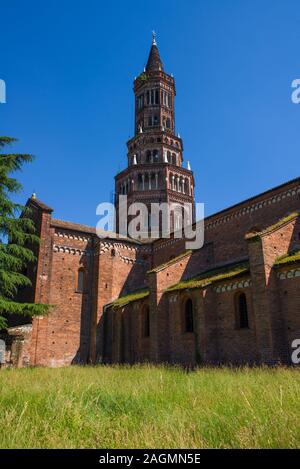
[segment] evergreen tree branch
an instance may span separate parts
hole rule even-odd
[[[7,326],[7,320],[6,315],[13,314],[20,314],[26,316],[43,315],[50,311],[50,306],[46,305],[31,303],[25,303],[18,300],[18,294],[21,288],[31,286],[31,282],[25,272],[28,265],[36,261],[33,249],[39,242],[39,238],[35,231],[34,221],[30,218],[31,212],[30,208],[13,202],[10,198],[10,194],[16,193],[22,189],[22,186],[16,178],[11,177],[11,173],[21,170],[24,163],[28,163],[33,161],[33,156],[29,154],[0,153],[0,329]],[[15,142],[15,138],[5,137],[0,137],[0,149]]]

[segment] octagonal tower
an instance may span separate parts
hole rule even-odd
[[[128,205],[134,202],[142,202],[150,208],[151,203],[175,203],[182,206],[186,203],[190,203],[192,208],[190,216],[189,223],[194,222],[194,178],[188,161],[187,168],[183,168],[183,142],[179,135],[175,133],[175,123],[174,100],[176,94],[174,78],[165,72],[160,56],[154,35],[146,68],[134,81],[135,107],[135,125],[134,136],[127,142],[128,152],[128,163],[127,168],[116,175],[115,180],[116,207],[118,220],[119,202],[119,195],[127,195]],[[180,214],[175,211],[170,214],[170,221],[171,231],[180,227]],[[158,231],[161,232],[161,225]]]

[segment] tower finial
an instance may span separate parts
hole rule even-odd
[[[153,45],[157,45],[156,38],[156,33],[153,29],[152,32],[152,43]]]

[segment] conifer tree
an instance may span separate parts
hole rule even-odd
[[[22,187],[19,181],[11,176],[15,171],[20,171],[24,163],[28,163],[33,160],[33,156],[29,154],[24,154],[2,153],[4,147],[13,143],[16,139],[8,137],[0,137],[0,329],[7,327],[6,315],[11,314],[19,314],[27,316],[42,315],[47,313],[49,309],[49,305],[26,303],[19,302],[17,299],[17,294],[20,287],[31,286],[31,281],[24,273],[27,265],[35,260],[35,257],[31,247],[38,243],[39,239],[35,232],[35,227],[33,221],[29,218],[30,212],[29,208],[13,202],[10,197],[15,193],[21,190]]]

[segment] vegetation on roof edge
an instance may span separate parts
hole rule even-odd
[[[170,287],[165,290],[167,292],[175,291],[185,289],[192,289],[204,287],[216,282],[224,280],[230,278],[236,277],[249,272],[249,262],[244,262],[234,266],[217,269],[202,274],[198,276],[191,279],[182,281]]]
[[[277,258],[274,264],[274,267],[278,267],[282,265],[288,264],[292,264],[300,261],[300,249],[292,251],[289,253],[284,255]]]
[[[138,77],[139,80],[143,81],[147,81],[148,77],[146,73],[147,72],[142,72]]]
[[[187,289],[203,288],[217,282],[249,273],[249,262],[243,262],[234,266],[215,269],[188,280],[184,280],[166,289],[165,292],[169,292]],[[110,305],[114,310],[125,306],[131,303],[148,297],[150,293],[148,289],[142,289],[118,298],[114,301]],[[300,250],[294,250],[288,254],[278,257],[274,263],[274,267],[279,267],[286,264],[292,264],[300,261]],[[189,253],[185,251],[184,255],[179,256],[168,263],[164,264],[167,265]]]
[[[284,217],[274,224],[268,227],[261,231],[252,233],[251,232],[246,234],[246,239],[250,241],[254,241],[260,238],[260,236],[279,228],[286,223],[290,221],[296,217],[299,216],[300,212],[294,212]]]
[[[113,301],[110,306],[113,309],[117,309],[121,307],[123,307],[135,301],[136,301],[140,300],[149,296],[149,290],[143,289],[144,290],[139,290],[120,297]]]
[[[192,250],[188,250],[183,253],[164,263],[159,265],[151,270],[146,273],[149,273],[157,272],[175,263],[181,259],[192,253]]]

